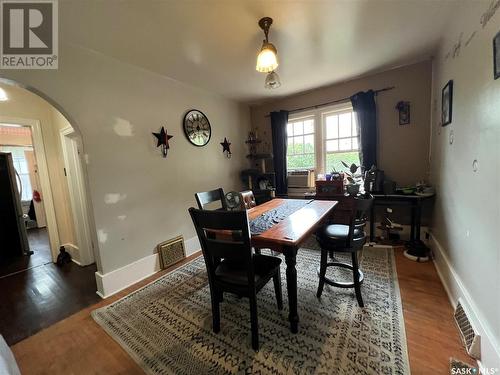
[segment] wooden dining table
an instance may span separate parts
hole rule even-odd
[[[247,211],[249,221],[254,220],[270,211],[278,209],[288,201],[298,202],[302,201],[304,205],[268,229],[259,234],[252,234],[252,245],[256,248],[267,248],[284,254],[286,266],[286,277],[289,307],[289,319],[292,333],[298,333],[298,328],[299,318],[297,308],[297,282],[296,259],[297,252],[303,243],[327,218],[338,202],[334,201],[306,200],[286,199],[276,198],[253,208]]]

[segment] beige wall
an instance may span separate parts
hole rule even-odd
[[[500,11],[496,12],[484,28],[480,23],[490,5],[490,1],[460,2],[442,41],[434,66],[431,166],[432,181],[437,190],[432,233],[439,246],[437,262],[441,266],[454,272],[444,273],[444,278],[449,284],[454,299],[463,297],[477,317],[476,326],[480,329],[483,363],[489,367],[500,367],[500,246],[498,240],[498,231],[500,223],[500,201],[499,197],[500,175],[500,79],[493,80],[493,53],[492,42],[494,35],[500,31]],[[453,105],[453,119],[450,125],[442,128],[440,120],[441,90],[448,80],[454,80]],[[472,167],[474,159],[478,161],[479,169],[475,173]],[[454,142],[450,144],[450,135],[453,131]]]
[[[427,61],[420,63],[400,68],[295,95],[260,105],[251,106],[251,119],[252,127],[258,131],[259,137],[263,139],[262,152],[270,152],[272,148],[270,125],[270,119],[265,117],[269,112],[282,109],[289,110],[331,101],[350,96],[357,92],[372,89],[378,89],[390,86],[395,86],[394,90],[384,92],[377,96],[378,120],[378,154],[379,168],[385,170],[386,175],[401,186],[411,184],[424,179],[428,179],[429,164],[428,160],[429,146],[430,102],[431,84],[431,62]],[[411,105],[411,124],[406,126],[398,126],[398,113],[395,107],[399,100],[409,101]]]
[[[49,175],[54,202],[54,206],[59,236],[60,244],[75,244],[75,237],[69,198],[68,186],[63,172],[64,164],[62,155],[58,129],[54,121],[54,108],[44,100],[24,89],[3,84],[0,84],[0,87],[5,90],[10,100],[0,102],[0,116],[12,117],[16,118],[36,120],[40,121],[47,162],[49,169]],[[4,142],[4,138],[0,135],[0,144]]]
[[[239,172],[247,167],[245,138],[249,129],[249,113],[247,107],[213,93],[195,88],[88,50],[61,43],[59,69],[55,71],[1,71],[0,76],[7,77],[36,88],[59,104],[82,136],[88,174],[89,184],[98,241],[99,270],[104,274],[155,253],[156,244],[181,234],[188,240],[196,236],[187,209],[195,205],[194,192],[220,187],[227,191],[242,189]],[[201,109],[208,117],[212,126],[212,139],[207,146],[201,148],[190,145],[184,135],[181,124],[184,113],[191,108]],[[166,159],[162,158],[151,132],[158,132],[162,125],[174,136],[170,141],[170,150]],[[223,155],[221,144],[225,136],[231,142],[232,158],[228,159]]]

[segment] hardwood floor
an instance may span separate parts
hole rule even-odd
[[[142,370],[117,343],[108,336],[91,318],[90,313],[93,309],[110,303],[192,259],[192,256],[177,266],[159,273],[127,289],[112,297],[86,308],[72,316],[13,346],[13,351],[23,374],[143,374]],[[411,370],[413,375],[424,374],[449,374],[449,360],[452,356],[465,362],[473,363],[463,349],[452,319],[452,308],[432,262],[416,263],[405,258],[401,250],[397,250],[396,257],[398,276],[402,297]]]
[[[12,345],[42,330],[90,305],[97,303],[100,299],[96,294],[95,265],[81,267],[72,262],[60,268],[51,262],[46,264],[21,272],[0,279],[0,332],[8,344]]]
[[[0,263],[0,278],[18,272],[52,262],[52,258],[50,249],[49,240],[46,228],[34,228],[27,231],[29,246],[33,253],[31,256],[21,256],[9,259],[2,263]]]

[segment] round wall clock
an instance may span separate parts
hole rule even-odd
[[[183,126],[185,134],[189,141],[194,145],[200,147],[205,146],[209,141],[211,137],[211,127],[208,119],[205,114],[200,111],[196,110],[191,110],[186,113],[183,122]]]

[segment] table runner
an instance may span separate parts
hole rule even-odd
[[[281,205],[273,209],[266,212],[254,219],[250,221],[250,231],[252,235],[257,235],[262,233],[269,229],[273,226],[303,207],[314,200],[291,200],[285,202]]]

